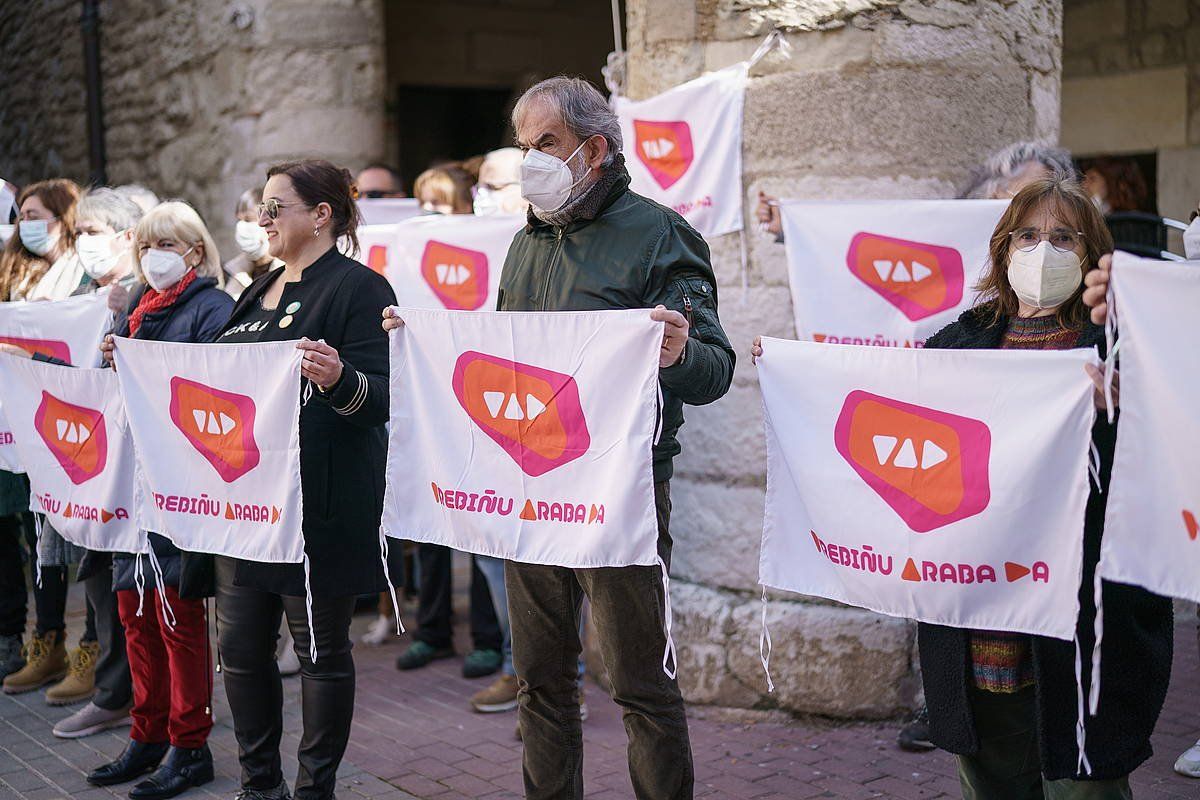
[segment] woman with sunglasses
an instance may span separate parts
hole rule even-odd
[[[303,379],[313,390],[300,415],[301,474],[303,489],[303,538],[311,567],[312,631],[307,617],[305,577],[301,564],[267,564],[217,557],[218,629],[225,685],[238,742],[244,800],[276,800],[290,797],[281,769],[282,693],[275,649],[282,614],[290,627],[301,666],[303,730],[299,747],[295,798],[333,798],[338,767],[348,741],[354,704],[355,673],[348,630],[357,595],[378,593],[386,588],[380,561],[379,530],[383,496],[388,410],[388,339],[376,320],[396,299],[386,279],[338,251],[337,243],[346,242],[356,250],[358,215],[350,173],[324,160],[303,160],[270,167],[257,222],[266,231],[269,253],[284,264],[259,277],[242,293],[218,343],[300,340]],[[310,643],[315,640],[317,659],[310,658]]]

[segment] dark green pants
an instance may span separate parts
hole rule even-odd
[[[1089,781],[1065,779],[1048,781],[1042,776],[1038,748],[1034,689],[1030,687],[1016,694],[998,694],[972,689],[971,698],[972,710],[980,742],[980,750],[972,756],[958,756],[959,774],[964,800],[1133,800],[1127,777],[1115,780]]]

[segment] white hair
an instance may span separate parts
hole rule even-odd
[[[608,152],[602,164],[607,165],[612,164],[623,145],[619,120],[601,93],[589,82],[581,78],[558,76],[541,81],[530,88],[519,98],[512,111],[512,121],[514,129],[533,99],[545,98],[554,104],[568,130],[581,140],[597,135],[603,136],[608,144]]]
[[[130,199],[110,187],[96,187],[86,191],[80,199],[76,214],[77,223],[88,221],[100,222],[109,227],[115,232],[120,232],[135,226],[143,215],[142,209]]]
[[[973,174],[961,197],[975,199],[995,198],[1010,179],[1030,163],[1039,164],[1053,174],[1072,180],[1079,180],[1070,153],[1067,149],[1034,141],[1017,141],[993,153]]]

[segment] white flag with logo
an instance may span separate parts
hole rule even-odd
[[[765,408],[768,460],[767,494],[759,579],[766,586],[823,597],[895,616],[959,627],[1020,632],[1072,639],[1077,618],[1091,427],[1094,419],[1093,387],[1083,365],[1098,361],[1094,351],[923,351],[825,345],[766,338],[758,367]]]
[[[414,198],[361,198],[356,202],[364,225],[375,225],[392,224],[403,221],[421,214],[421,208],[418,200]]]
[[[514,236],[526,223],[525,215],[427,215],[394,225],[366,227],[358,236],[366,264],[388,278],[400,302],[409,307],[473,311],[496,309],[501,269]]]
[[[300,365],[302,355],[293,342],[238,344],[182,344],[118,338],[115,358],[137,454],[137,522],[142,527],[169,537],[180,549],[259,561],[296,563],[304,561],[299,447]]]
[[[742,230],[742,170],[741,149],[744,94],[751,62],[741,62],[687,82],[654,97],[639,102],[617,96],[615,109],[620,119],[627,168],[630,174],[632,190],[677,211],[703,236],[713,236]]]
[[[111,329],[112,316],[107,306],[107,290],[57,301],[21,302],[0,302],[0,344],[14,345],[28,352],[55,358],[75,366],[89,367],[99,365],[99,345],[103,336]],[[15,444],[15,434],[6,420],[3,401],[0,397],[0,469],[16,472],[24,472]]]
[[[989,239],[1008,202],[987,200],[904,200],[839,202],[784,201],[781,208],[797,338],[821,342],[900,347],[921,347],[925,340],[975,304],[975,287],[987,267]]]
[[[1111,283],[1113,301],[1110,309],[1119,327],[1119,415],[1115,458],[1111,478],[1099,572],[1104,579],[1138,585],[1160,594],[1200,601],[1200,331],[1195,314],[1200,302],[1200,262],[1168,262],[1147,260],[1121,252],[1114,254]]]
[[[92,551],[144,552],[146,537],[134,521],[134,475],[133,448],[116,374],[110,369],[78,369],[6,355],[0,357],[0,392],[5,400],[8,419],[16,434],[17,447],[31,484],[30,509],[43,514],[64,539]]]
[[[391,334],[390,433],[383,525],[387,536],[446,545],[459,550],[525,562],[581,568],[657,564],[651,449],[657,420],[657,379],[662,327],[643,310],[558,313],[477,313],[400,309],[405,325]]]

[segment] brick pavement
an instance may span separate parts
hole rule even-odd
[[[461,660],[443,661],[417,672],[397,673],[392,664],[401,647],[398,643],[378,648],[356,647],[359,683],[352,737],[338,781],[341,800],[458,800],[462,798],[512,799],[521,796],[520,747],[514,736],[515,714],[478,715],[470,712],[465,699],[490,679],[466,680],[459,673]],[[907,754],[894,747],[895,723],[839,724],[821,720],[780,720],[768,714],[749,714],[692,708],[691,723],[697,778],[697,797],[773,800],[896,798],[911,800],[960,797],[953,759],[945,753]],[[55,740],[49,731],[53,723],[72,710],[47,707],[38,692],[16,697],[0,696],[0,800],[70,798],[91,800],[125,795],[121,791],[87,787],[84,771],[117,755],[128,733],[121,730],[74,741]],[[1200,782],[1181,778],[1170,770],[1175,757],[1200,735],[1200,658],[1197,654],[1194,617],[1183,619],[1176,634],[1176,657],[1169,698],[1154,738],[1155,757],[1133,775],[1137,800],[1200,798]],[[625,740],[617,707],[591,682],[585,691],[592,716],[585,724],[585,780],[589,800],[622,800],[633,797],[625,766]],[[210,741],[216,759],[218,780],[185,796],[233,798],[237,788],[236,750],[229,713],[218,680],[215,728]],[[298,679],[285,680],[284,771],[292,779],[300,727]],[[82,622],[75,590],[69,624],[77,632]],[[369,620],[359,616],[354,628],[361,631]]]

